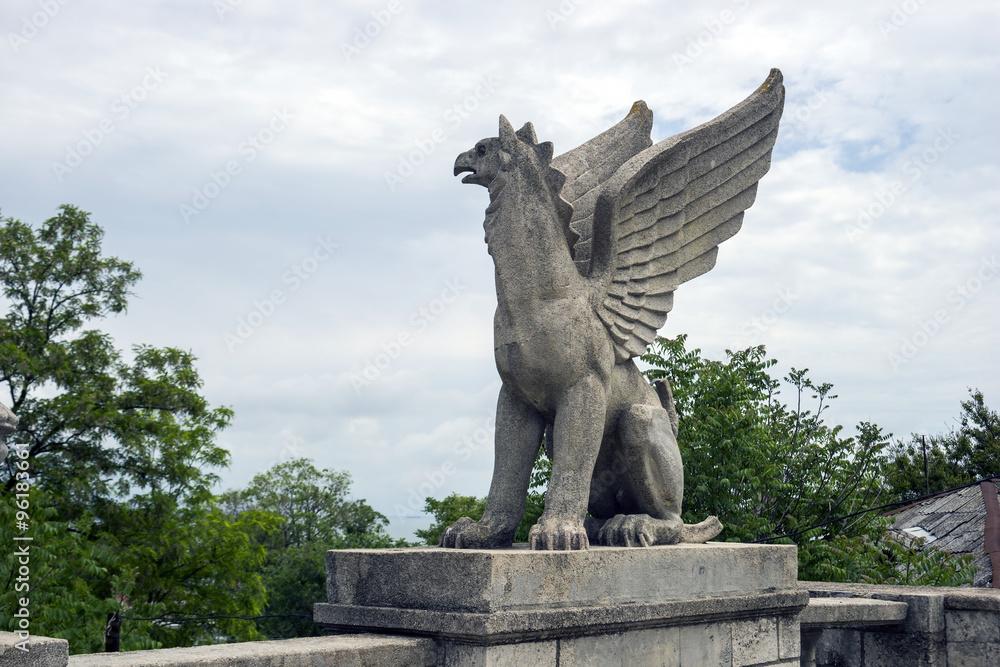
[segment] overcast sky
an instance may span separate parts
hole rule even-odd
[[[122,347],[143,343],[193,350],[210,403],[235,409],[234,425],[220,437],[234,457],[223,486],[235,488],[279,460],[296,454],[354,475],[353,492],[393,519],[392,533],[405,537],[429,522],[417,512],[425,495],[486,494],[492,467],[492,416],[500,384],[492,356],[493,268],[482,237],[486,191],[452,177],[453,159],[481,138],[496,135],[499,113],[518,126],[527,121],[562,154],[611,126],[640,98],[654,111],[654,142],[713,118],[748,96],[775,66],[783,70],[788,97],[772,163],[740,233],[721,247],[716,269],[680,288],[662,336],[684,333],[707,357],[721,359],[725,351],[763,342],[781,372],[804,367],[840,395],[827,417],[851,433],[859,420],[872,421],[899,436],[950,429],[969,387],[979,387],[994,410],[1000,407],[1000,264],[997,121],[1000,6],[984,0],[814,3],[746,0],[702,2],[420,2],[404,0],[169,0],[126,3],[101,0],[4,0],[0,10],[0,212],[37,225],[67,202],[85,209],[106,230],[105,251],[136,263],[144,275],[127,314],[104,323]]]

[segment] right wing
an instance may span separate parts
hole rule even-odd
[[[603,187],[595,207],[591,277],[596,311],[612,338],[618,363],[644,353],[672,308],[674,290],[681,284],[713,268],[720,243],[733,236],[740,228],[745,210],[754,202],[758,182],[768,170],[784,102],[781,72],[774,68],[766,81],[747,99],[708,123],[655,144],[628,161]]]

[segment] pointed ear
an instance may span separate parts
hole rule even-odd
[[[499,121],[499,136],[501,148],[507,152],[512,152],[514,147],[519,140],[512,126],[506,117],[501,114]]]
[[[527,122],[522,128],[517,131],[517,135],[522,141],[533,145],[538,143],[537,137],[531,122]]]

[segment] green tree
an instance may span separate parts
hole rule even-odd
[[[906,571],[909,583],[971,582],[971,558],[943,558],[935,551],[920,552],[892,537],[886,530],[889,521],[867,510],[880,504],[884,482],[883,453],[892,438],[873,423],[860,422],[853,437],[842,437],[843,427],[826,425],[822,416],[835,396],[829,383],[815,384],[804,370],[792,369],[783,382],[792,389],[792,407],[779,400],[782,383],[771,377],[769,370],[776,362],[766,358],[763,346],[728,353],[726,362],[703,359],[698,349],[687,350],[685,335],[673,340],[658,338],[643,360],[653,366],[646,376],[670,381],[680,421],[679,441],[685,466],[684,519],[690,523],[717,514],[725,527],[720,539],[749,542],[769,539],[799,545],[799,577],[804,580],[894,582]]]
[[[262,580],[268,592],[268,601],[263,614],[289,617],[262,619],[256,623],[268,637],[277,638],[321,635],[323,631],[311,620],[313,604],[326,599],[325,552],[330,549],[353,548],[383,548],[409,546],[405,540],[392,539],[386,532],[387,518],[373,509],[364,500],[348,499],[352,479],[348,472],[316,468],[310,459],[292,459],[274,465],[266,472],[256,475],[245,489],[227,492],[221,497],[222,505],[231,517],[242,518],[257,512],[272,514],[277,521],[272,525],[261,524],[253,539],[267,554],[261,568]]]
[[[453,493],[440,501],[430,497],[425,499],[424,511],[434,516],[434,523],[426,529],[416,530],[415,535],[429,545],[437,545],[444,530],[461,518],[468,517],[477,521],[481,518],[485,508],[486,497],[464,496]],[[545,490],[551,475],[551,462],[546,453],[544,445],[540,448],[533,470],[526,500],[526,509],[515,533],[514,542],[527,542],[530,529],[537,521],[544,511]]]
[[[125,311],[130,290],[142,276],[131,263],[102,255],[103,230],[76,207],[66,206],[37,229],[13,218],[0,219],[0,283],[8,310],[0,320],[0,383],[5,384],[21,428],[10,441],[25,445],[30,474],[31,529],[42,572],[32,592],[33,633],[74,638],[73,652],[92,650],[101,645],[105,612],[123,610],[133,616],[226,614],[253,615],[264,606],[264,589],[252,565],[264,557],[248,536],[269,520],[263,514],[231,521],[214,506],[210,489],[219,479],[214,471],[229,464],[229,452],[215,444],[216,434],[230,423],[231,410],[211,407],[200,394],[202,384],[189,351],[135,345],[128,356],[117,349],[109,335],[91,326],[96,320]],[[255,638],[256,626],[247,620],[199,624],[183,623],[179,631],[158,623],[126,623],[123,628],[125,648],[188,644],[220,638]],[[0,480],[5,506],[13,499],[19,481],[11,458],[0,467]],[[0,611],[0,628],[15,628],[7,607]],[[0,582],[0,600],[12,593],[10,582]]]
[[[486,497],[463,496],[456,493],[452,493],[440,501],[430,497],[426,498],[424,511],[433,515],[434,521],[428,528],[415,531],[415,535],[429,545],[437,545],[444,530],[463,517],[468,517],[476,521],[480,520],[485,509]]]
[[[893,499],[906,500],[956,487],[986,478],[1000,476],[1000,414],[987,407],[982,391],[969,389],[969,400],[962,401],[958,427],[950,432],[927,437],[914,434],[908,442],[897,442],[886,454],[886,482],[888,494]]]

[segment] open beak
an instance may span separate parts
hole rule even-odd
[[[476,175],[476,170],[472,165],[473,163],[471,158],[467,152],[459,155],[456,160],[454,167],[454,175],[457,176],[466,172],[471,172],[469,175],[462,179],[462,183],[470,183],[472,178]]]

